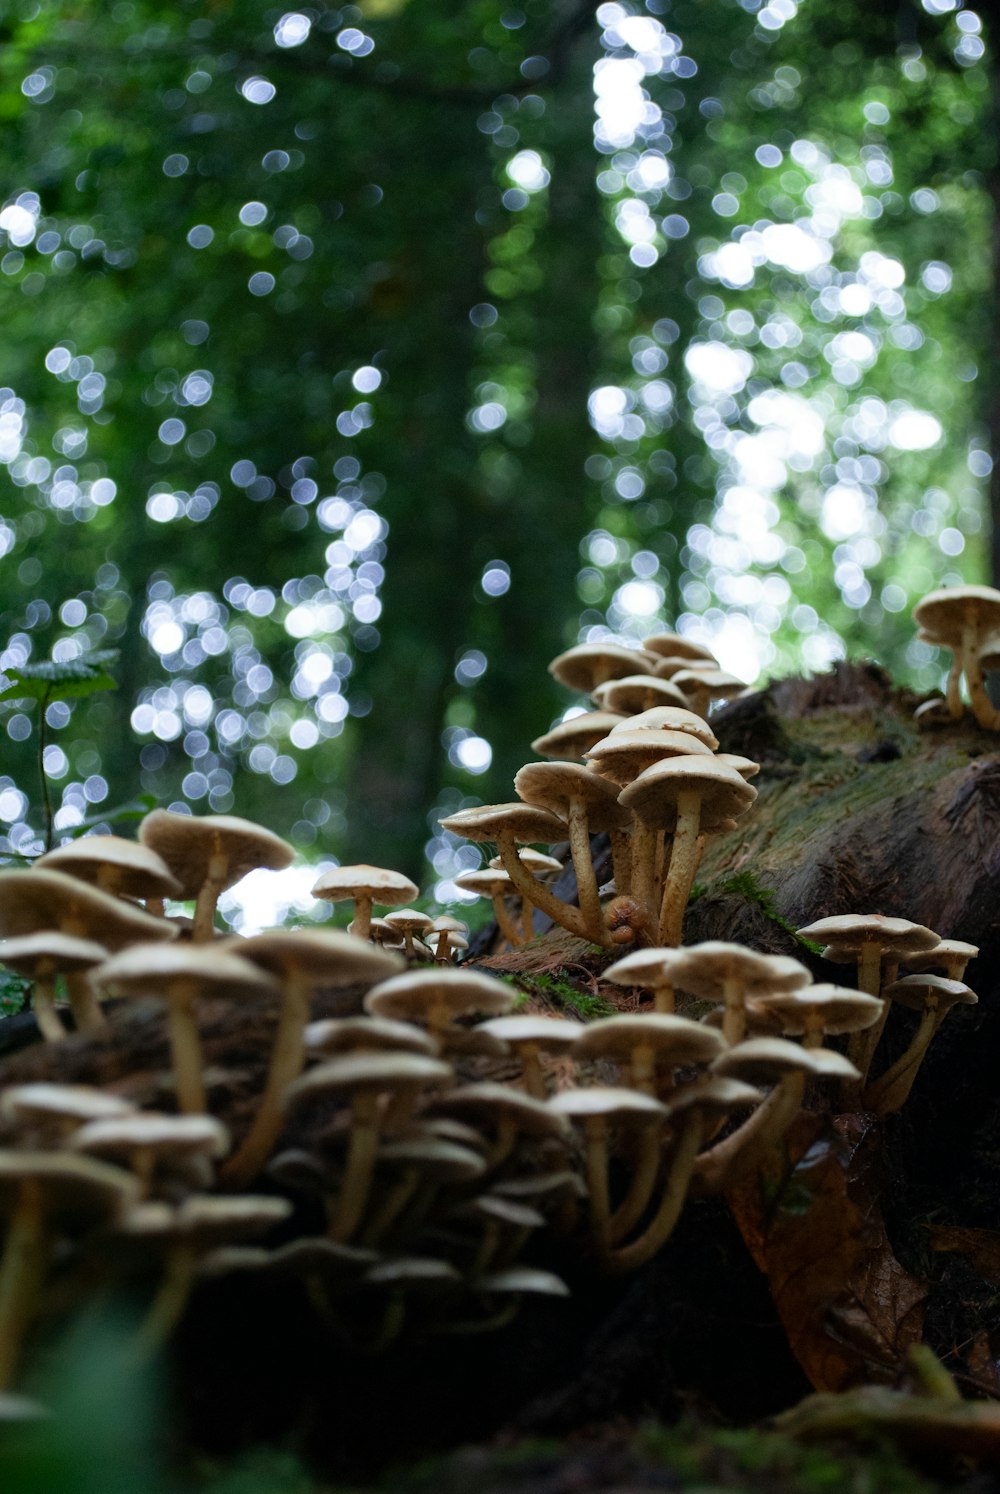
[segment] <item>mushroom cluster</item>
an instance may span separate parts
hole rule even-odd
[[[719,744],[705,718],[712,703],[744,693],[744,684],[721,670],[707,650],[674,633],[661,633],[649,638],[641,651],[611,642],[575,646],[551,662],[549,669],[564,686],[589,693],[599,708],[570,718],[531,744],[545,760],[524,765],[513,779],[517,801],[462,810],[440,821],[454,835],[495,846],[498,865],[465,876],[458,885],[493,899],[500,926],[512,946],[531,935],[531,910],[537,909],[570,932],[601,946],[680,943],[684,913],[708,836],[731,830],[757,797],[749,781],[759,766],[747,759],[717,753]],[[528,861],[536,852],[518,848],[568,842],[576,884],[578,907],[562,899]],[[612,848],[615,902],[610,909],[603,908],[591,851],[592,836],[607,832]],[[522,935],[503,901],[507,892],[520,895]]]
[[[937,589],[923,597],[914,608],[913,617],[918,626],[918,639],[932,646],[946,648],[952,655],[944,699],[932,698],[916,709],[917,725],[929,727],[951,724],[961,720],[965,712],[961,690],[964,677],[973,715],[979,726],[992,731],[1000,731],[1000,712],[987,695],[983,670],[997,668],[1000,663],[1000,591],[980,584]]]
[[[515,947],[533,935],[533,909],[616,958],[602,977],[638,1010],[586,1023],[514,1008],[513,986],[464,963],[466,925],[413,908],[419,888],[396,871],[364,865],[337,867],[315,885],[316,898],[353,903],[350,930],[310,927],[228,938],[214,928],[217,897],[253,869],[287,867],[293,848],[244,819],[152,812],[135,843],[100,834],[77,840],[0,879],[0,962],[33,980],[37,1027],[50,1055],[114,1045],[138,997],[164,1016],[172,1075],[168,1093],[37,1081],[0,1087],[0,1394],[11,1389],[58,1264],[59,1302],[124,1279],[148,1299],[134,1352],[153,1353],[179,1323],[195,1282],[262,1272],[290,1279],[343,1342],[370,1353],[387,1348],[402,1333],[486,1330],[509,1320],[527,1296],[566,1294],[562,1279],[531,1264],[530,1241],[545,1230],[611,1274],[635,1270],[665,1245],[692,1193],[722,1192],[761,1162],[821,1085],[842,1103],[885,1115],[905,1103],[926,1048],[952,1006],[977,1000],[961,979],[975,948],[883,915],[821,919],[801,930],[836,964],[856,967],[856,985],[816,984],[801,961],[721,941],[683,945],[683,916],[708,836],[735,830],[756,799],[754,762],[722,753],[706,714],[744,688],[687,639],[662,633],[638,650],[617,643],[571,649],[550,666],[562,683],[591,693],[595,705],[533,743],[541,758],[516,773],[514,802],[464,810],[441,821],[448,831],[494,847],[496,858],[458,883],[492,901],[500,936]],[[267,1045],[241,1044],[240,1103],[232,1114],[205,1056],[205,1028],[219,1011],[266,1013]],[[891,1002],[920,1012],[906,1051],[868,1077]],[[564,861],[537,848],[567,845],[579,901],[569,903],[551,886]],[[591,846],[596,833],[609,837],[615,880],[599,888]],[[966,610],[960,654],[974,704],[977,694]],[[193,903],[193,917],[165,916],[164,900]]]

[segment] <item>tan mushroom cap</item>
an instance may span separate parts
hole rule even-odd
[[[49,1081],[37,1081],[4,1087],[0,1092],[0,1115],[17,1121],[55,1123],[65,1130],[67,1123],[82,1123],[102,1118],[126,1115],[135,1112],[135,1106],[125,1099],[85,1085],[62,1084]]]
[[[714,1073],[753,1084],[767,1084],[777,1082],[787,1074],[803,1072],[819,1077],[855,1080],[861,1077],[858,1070],[844,1055],[829,1049],[810,1049],[780,1038],[760,1037],[747,1039],[718,1057],[712,1065]]]
[[[717,1115],[730,1113],[734,1110],[756,1106],[764,1097],[759,1091],[741,1080],[719,1075],[714,1075],[683,1086],[670,1095],[669,1109],[672,1115],[694,1109]]]
[[[587,1024],[573,1050],[573,1058],[609,1058],[627,1062],[638,1049],[653,1049],[659,1061],[679,1066],[706,1063],[725,1050],[724,1040],[718,1032],[690,1019],[666,1013],[649,1013],[636,1015],[622,1015],[605,1018]]]
[[[207,1115],[190,1115],[182,1116],[139,1111],[128,1114],[95,1119],[80,1127],[68,1140],[67,1145],[73,1150],[116,1158],[126,1158],[138,1150],[177,1156],[200,1155],[213,1158],[224,1156],[230,1145],[229,1134],[222,1123]]]
[[[422,1257],[398,1257],[381,1262],[367,1270],[359,1283],[364,1286],[375,1288],[430,1292],[447,1291],[462,1283],[462,1277],[455,1267],[444,1261]]]
[[[56,927],[63,932],[93,939],[107,948],[115,950],[140,941],[162,941],[174,938],[178,930],[169,923],[63,872],[34,868],[25,871],[10,870],[0,873],[0,933],[15,936],[33,933],[41,929]]]
[[[486,1163],[480,1153],[466,1146],[431,1136],[416,1136],[397,1139],[380,1144],[377,1163],[408,1169],[415,1169],[429,1179],[447,1183],[462,1183],[474,1181],[486,1171]]]
[[[757,762],[738,754],[724,753],[718,753],[715,760],[733,769],[746,779],[755,777],[759,774],[761,765]]]
[[[292,1205],[285,1199],[267,1196],[243,1195],[234,1197],[194,1196],[175,1207],[161,1202],[144,1203],[132,1210],[118,1226],[116,1236],[124,1240],[166,1247],[180,1242],[204,1251],[233,1240],[249,1238],[263,1233],[286,1220],[292,1212]]]
[[[823,956],[835,963],[851,963],[866,944],[877,944],[884,954],[918,953],[932,949],[940,942],[936,932],[908,920],[880,915],[838,915],[820,919],[797,931],[801,936],[827,943]]]
[[[600,708],[629,715],[652,708],[657,705],[674,705],[681,708],[686,708],[686,699],[682,691],[669,680],[654,674],[638,674],[607,682],[596,687],[593,693],[593,699]]]
[[[312,889],[313,897],[332,902],[369,897],[379,906],[398,907],[407,904],[418,895],[419,890],[413,882],[398,872],[365,864],[356,864],[329,869],[317,881]]]
[[[412,908],[401,908],[385,916],[385,922],[402,933],[422,934],[431,929],[433,924],[431,916],[419,910]]]
[[[707,832],[728,827],[727,822],[737,818],[748,810],[757,797],[757,791],[737,773],[714,759],[692,756],[663,759],[650,767],[621,792],[620,801],[646,823],[658,829],[674,829],[677,817],[677,799],[683,793],[697,789],[701,795],[701,831]]]
[[[817,1028],[832,1036],[867,1029],[880,1019],[884,1004],[877,998],[851,988],[825,983],[806,986],[786,994],[764,994],[757,999],[758,1006],[780,1018],[782,1032],[799,1035]]]
[[[219,943],[219,949],[236,954],[279,977],[293,974],[306,979],[316,988],[330,988],[383,979],[405,968],[405,961],[400,956],[378,948],[359,938],[338,930],[300,928],[271,930],[247,937],[237,936]]]
[[[682,947],[673,970],[676,985],[690,994],[705,1000],[718,1001],[724,999],[724,982],[738,978],[747,997],[798,990],[810,984],[811,976],[807,968],[792,957],[764,954],[743,945],[721,941],[706,941],[700,944]]]
[[[586,755],[586,759],[599,774],[620,787],[627,785],[654,763],[666,758],[680,756],[712,756],[711,747],[690,732],[662,729],[631,730],[615,731],[594,745]]]
[[[536,1136],[556,1135],[564,1131],[565,1123],[561,1115],[551,1108],[551,1103],[535,1099],[524,1092],[501,1084],[485,1081],[458,1087],[432,1099],[427,1108],[430,1115],[435,1116],[456,1114],[485,1122],[510,1121],[524,1134]]]
[[[296,856],[293,847],[268,830],[240,817],[223,815],[198,817],[167,810],[153,810],[139,825],[139,839],[161,856],[181,886],[179,896],[185,899],[195,898],[205,882],[210,879],[221,890],[231,887],[251,871],[260,868],[278,870],[288,866]],[[225,862],[225,870],[221,871],[220,860]]]
[[[592,833],[626,827],[632,821],[629,812],[620,806],[615,786],[581,765],[561,762],[545,762],[525,765],[518,770],[514,780],[515,791],[525,802],[556,814],[568,815],[571,802],[577,800],[586,803],[588,825]]]
[[[706,660],[716,667],[718,661],[708,648],[684,635],[669,630],[645,637],[642,648],[659,656]]]
[[[49,1227],[57,1232],[72,1234],[85,1231],[118,1218],[139,1199],[138,1181],[122,1169],[66,1152],[42,1152],[30,1150],[1,1150],[0,1155],[0,1213],[9,1215],[16,1210],[28,1186],[38,1199]]]
[[[653,658],[640,650],[619,644],[609,642],[597,644],[590,643],[577,645],[554,658],[548,666],[549,672],[561,683],[571,689],[588,695],[599,685],[608,680],[636,674],[652,672]]]
[[[522,864],[529,869],[537,880],[553,880],[562,874],[565,869],[563,864],[558,858],[526,846],[519,851],[519,858]],[[490,870],[503,869],[502,858],[494,857],[487,863]]]
[[[432,1011],[443,1008],[452,1016],[477,1013],[503,1015],[509,1012],[515,993],[505,983],[474,971],[439,966],[428,970],[410,971],[374,986],[364,997],[364,1008],[372,1016],[406,1020],[422,1020]]]
[[[564,1090],[547,1100],[548,1107],[557,1115],[585,1123],[596,1120],[612,1124],[648,1124],[664,1121],[668,1114],[668,1107],[651,1096],[633,1089],[619,1086],[594,1086]]]
[[[178,898],[181,893],[180,886],[164,860],[149,845],[112,835],[91,835],[69,842],[39,857],[35,865],[64,872],[101,887],[103,891],[134,898]]]
[[[479,1030],[484,1030],[513,1047],[526,1044],[534,1046],[543,1051],[562,1051],[572,1046],[587,1029],[583,1024],[570,1020],[531,1014],[515,1014],[490,1019],[480,1024]]]
[[[565,840],[569,830],[564,822],[546,810],[517,801],[503,803],[461,810],[440,820],[442,828],[460,837],[474,841],[495,843],[501,833],[511,834],[516,842],[550,844]]]
[[[708,698],[712,700],[729,696],[747,689],[747,682],[721,669],[702,669],[694,667],[673,674],[671,682],[684,693],[698,694],[707,691]]]
[[[0,963],[22,975],[30,977],[88,969],[99,964],[107,958],[109,950],[94,941],[50,929],[5,940],[0,943]]]
[[[930,950],[923,952],[905,952],[901,957],[901,963],[905,968],[919,972],[940,968],[944,968],[951,979],[957,979],[961,976],[953,973],[958,967],[962,968],[979,954],[979,947],[967,942],[955,939],[943,939]]]
[[[454,878],[455,885],[465,891],[484,897],[492,897],[499,895],[515,894],[514,885],[508,873],[502,868],[487,868],[461,873]]]
[[[881,998],[851,987],[845,987],[830,983],[818,983],[787,994],[763,995],[755,1002],[760,1011],[774,1014],[780,1020],[783,1034],[801,1035],[806,1032],[820,1030],[829,1035],[840,1035],[862,1031],[876,1025],[885,1011],[885,1003]]]
[[[978,1004],[978,996],[962,982],[931,974],[924,973],[908,975],[883,987],[883,996],[892,1001],[917,1010],[932,1008],[942,1013],[955,1004]]]
[[[334,1097],[347,1097],[362,1091],[385,1093],[443,1086],[455,1078],[450,1065],[422,1054],[396,1051],[368,1051],[354,1050],[325,1061],[299,1077],[285,1090],[285,1108],[291,1113],[312,1102]]]
[[[184,943],[163,946],[135,945],[112,957],[94,972],[91,978],[98,987],[124,995],[146,995],[171,1000],[175,990],[182,988],[185,996],[193,989],[218,997],[233,997],[271,994],[278,989],[272,977],[250,961],[232,952],[214,947]]]
[[[643,986],[651,989],[674,984],[674,970],[686,953],[685,947],[650,947],[633,951],[606,968],[601,978],[624,986]]]
[[[702,716],[688,709],[677,706],[664,706],[652,708],[627,718],[624,722],[613,728],[611,734],[621,731],[652,730],[663,730],[687,732],[695,736],[714,752],[719,746],[719,741]]]
[[[437,1051],[433,1040],[421,1029],[409,1023],[370,1016],[358,1016],[336,1019],[322,1019],[307,1025],[304,1036],[306,1048],[313,1055],[321,1054],[328,1055],[362,1049],[368,1051],[382,1050],[417,1052],[433,1057]]]
[[[589,746],[612,730],[615,725],[628,719],[625,713],[609,710],[597,710],[583,713],[560,722],[548,732],[531,742],[532,750],[540,756],[560,760],[580,760]]]
[[[983,634],[987,635],[1000,629],[1000,590],[978,584],[957,587],[939,589],[929,593],[919,601],[912,611],[913,619],[933,643],[955,648],[961,646],[963,629],[967,619]]]

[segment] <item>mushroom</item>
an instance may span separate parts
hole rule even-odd
[[[383,981],[371,988],[364,998],[365,1011],[374,1016],[400,1020],[425,1021],[432,1037],[441,1042],[457,1015],[486,1014],[504,1015],[509,1011],[515,997],[509,986],[496,978],[471,970],[436,967],[428,970],[412,970]]]
[[[221,893],[238,882],[252,870],[262,868],[278,870],[288,866],[294,858],[294,848],[269,831],[240,817],[222,815],[198,817],[167,810],[154,810],[144,818],[139,827],[139,840],[159,854],[180,886],[179,898],[197,900],[191,939],[198,943],[211,939],[216,905]]]
[[[687,696],[668,679],[649,674],[637,674],[610,681],[598,686],[593,693],[593,699],[599,708],[630,715],[662,705],[673,705],[683,708],[687,708]]]
[[[488,868],[461,873],[454,878],[456,886],[467,892],[491,899],[497,926],[504,939],[513,947],[518,947],[524,941],[520,932],[508,913],[505,901],[506,895],[515,889],[508,873],[502,867],[498,869]]]
[[[129,1169],[139,1182],[142,1199],[148,1198],[154,1190],[158,1167],[193,1157],[219,1159],[229,1150],[229,1134],[222,1124],[207,1115],[179,1116],[136,1111],[131,1113],[98,1117],[80,1126],[66,1141],[70,1149],[111,1160]]]
[[[586,750],[612,730],[614,726],[627,720],[627,714],[609,709],[580,713],[561,721],[554,727],[531,743],[532,750],[540,756],[560,760],[581,760]]]
[[[585,694],[591,694],[597,686],[609,680],[640,673],[652,673],[653,655],[647,655],[643,651],[612,642],[578,644],[555,658],[548,666],[549,671],[562,685]]]
[[[529,1013],[501,1016],[482,1023],[481,1028],[491,1033],[513,1049],[521,1065],[524,1085],[527,1093],[540,1100],[545,1100],[547,1093],[544,1075],[540,1061],[540,1054],[553,1052],[564,1053],[576,1042],[587,1029],[582,1024],[569,1020],[538,1015]]]
[[[619,802],[632,810],[646,831],[642,851],[636,838],[632,889],[639,901],[652,907],[652,890],[654,882],[658,830],[672,829],[674,834],[659,920],[658,943],[680,945],[683,917],[697,867],[699,834],[723,828],[750,808],[758,794],[739,774],[712,759],[692,756],[665,759],[651,766],[620,793]]]
[[[167,1001],[169,1032],[178,1105],[183,1114],[200,1113],[206,1110],[200,1038],[194,1012],[195,1001],[201,995],[228,996],[270,995],[278,988],[272,978],[249,961],[229,951],[188,943],[165,946],[137,945],[118,954],[99,967],[94,978],[97,985],[124,995],[152,996]]]
[[[723,699],[729,699],[746,691],[746,682],[720,669],[703,669],[693,667],[673,673],[670,683],[685,694],[693,711],[703,717],[707,716],[711,703]]]
[[[819,1049],[825,1036],[852,1033],[871,1027],[882,1016],[883,1002],[879,999],[853,989],[825,983],[817,985],[809,985],[781,994],[763,993],[757,999],[757,1006],[779,1018],[783,1033],[802,1036],[805,1048]]]
[[[144,900],[158,905],[152,911],[162,914],[163,899],[180,897],[180,886],[163,859],[147,845],[112,835],[90,835],[68,842],[38,858],[34,865],[60,871],[79,878],[112,895]]]
[[[913,611],[913,618],[928,642],[953,649],[954,658],[948,681],[946,698],[948,709],[953,719],[960,719],[962,710],[959,688],[960,674],[964,672],[974,716],[981,727],[1000,731],[1000,715],[986,693],[980,657],[981,650],[1000,626],[1000,592],[990,587],[969,585],[933,591],[919,601]]]
[[[566,818],[570,849],[578,890],[580,909],[589,939],[600,946],[609,943],[608,932],[602,916],[590,845],[590,834],[603,830],[620,832],[630,823],[630,813],[619,804],[615,787],[583,767],[573,763],[550,762],[529,764],[520,769],[514,779],[515,792],[525,802]]]
[[[883,987],[883,995],[887,1000],[916,1008],[921,1014],[920,1021],[908,1047],[898,1060],[864,1091],[862,1101],[865,1108],[879,1115],[899,1110],[908,1097],[922,1060],[934,1036],[953,1006],[957,1004],[976,1004],[979,998],[961,981],[924,973],[907,976]]]
[[[659,1013],[671,1014],[675,1008],[673,971],[679,960],[683,959],[684,949],[675,948],[647,948],[634,951],[605,969],[601,978],[625,986],[639,986],[651,990],[654,996],[654,1010]]]
[[[433,921],[430,915],[414,908],[401,908],[385,916],[385,921],[403,937],[406,955],[415,959],[419,953],[415,943],[415,937],[422,937],[431,928]]]
[[[686,636],[670,631],[660,633],[647,636],[643,641],[643,649],[657,656],[658,660],[664,657],[674,657],[689,660],[702,660],[717,668],[718,661],[708,648]]]
[[[55,1005],[55,982],[56,976],[90,970],[107,958],[107,950],[96,942],[53,930],[43,930],[4,941],[0,946],[0,963],[34,981],[33,1002],[38,1028],[46,1042],[59,1041],[66,1033]]]
[[[593,1240],[598,1255],[605,1258],[610,1248],[612,1211],[609,1182],[611,1134],[614,1128],[635,1127],[652,1130],[655,1151],[668,1113],[668,1108],[654,1097],[629,1088],[612,1086],[595,1086],[563,1090],[548,1101],[552,1113],[579,1124],[583,1128],[585,1144],[585,1164]]]

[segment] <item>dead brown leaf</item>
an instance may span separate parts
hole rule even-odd
[[[817,1390],[836,1391],[861,1383],[891,1383],[897,1378],[908,1347],[920,1340],[928,1284],[904,1271],[890,1249],[880,1210],[880,1146],[878,1125],[863,1116],[830,1117],[803,1112],[773,1156],[774,1160],[727,1195],[738,1225],[758,1267],[765,1273],[793,1352]]]
[[[952,1252],[962,1255],[979,1275],[987,1281],[1000,1285],[1000,1233],[983,1229],[951,1226],[939,1226],[931,1228],[931,1245],[936,1252]]]

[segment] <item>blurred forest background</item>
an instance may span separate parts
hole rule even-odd
[[[372,0],[289,11],[255,0],[8,1],[0,9],[0,210],[2,668],[117,647],[119,690],[49,706],[46,766],[62,831],[144,791],[164,805],[260,818],[315,861],[362,859],[419,872],[426,853],[441,891],[470,854],[436,832],[436,814],[473,800],[505,799],[530,742],[573,702],[546,674],[545,661],[576,640],[612,632],[633,638],[675,622],[748,680],[863,652],[923,688],[941,679],[935,652],[913,639],[910,605],[931,586],[990,578],[990,487],[1000,419],[995,284],[998,203],[996,82],[983,16],[955,0],[644,0],[439,0]],[[21,858],[40,850],[35,718],[24,701],[1,704],[0,851]]]

